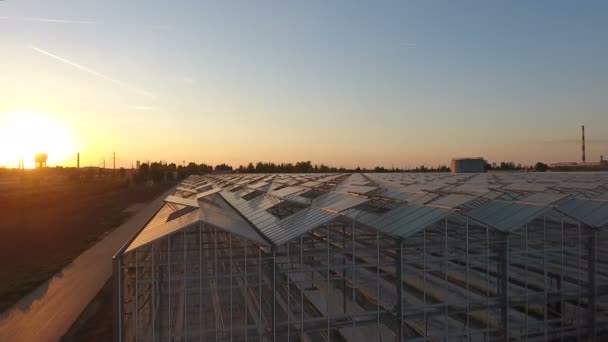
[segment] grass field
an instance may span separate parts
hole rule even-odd
[[[169,188],[169,183],[149,186],[129,184],[126,178],[104,178],[87,181],[51,180],[27,182],[23,183],[0,179],[0,313],[5,310],[21,298],[59,271],[87,248],[125,220],[130,214],[124,211],[134,204],[146,202],[157,197]]]

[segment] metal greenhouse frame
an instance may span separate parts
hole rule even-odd
[[[183,182],[151,221],[118,252],[114,259],[115,305],[115,340],[120,341],[506,341],[511,340],[544,341],[597,341],[608,338],[608,234],[608,177],[601,175],[519,175],[505,173],[476,175],[368,174],[221,175],[191,177]]]

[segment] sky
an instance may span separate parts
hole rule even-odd
[[[33,164],[29,153],[48,152],[50,165],[74,166],[79,151],[82,165],[109,165],[115,151],[118,166],[130,167],[137,160],[189,161],[238,165],[253,161],[293,162],[303,160],[347,167],[405,167],[446,164],[454,157],[481,156],[490,161],[547,162],[580,161],[580,125],[586,125],[588,162],[608,153],[608,1],[281,1],[5,0],[0,3],[0,166],[16,166],[20,155],[27,155],[26,166]]]

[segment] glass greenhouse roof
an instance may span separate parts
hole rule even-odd
[[[608,173],[502,173],[498,172],[472,175],[440,173],[304,174],[236,174],[191,176],[180,184],[173,195],[166,197],[165,205],[131,243],[128,251],[201,221],[268,245],[279,245],[335,220],[348,220],[399,238],[406,238],[454,214],[470,218],[474,222],[507,233],[521,228],[533,220],[551,211],[566,215],[590,227],[597,228],[608,226]],[[184,206],[196,209],[183,211]]]

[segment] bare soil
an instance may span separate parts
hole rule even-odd
[[[109,279],[102,289],[88,306],[68,332],[61,340],[61,342],[73,342],[77,341],[98,342],[113,341],[113,306],[112,302],[113,296],[113,278]]]
[[[171,184],[143,185],[134,185],[125,178],[97,178],[88,181],[76,180],[46,179],[42,181],[6,182],[0,185],[0,312],[4,311],[26,294],[30,292],[63,268],[90,246],[120,224],[133,213],[124,211],[138,203],[147,202],[157,197],[169,188]]]

